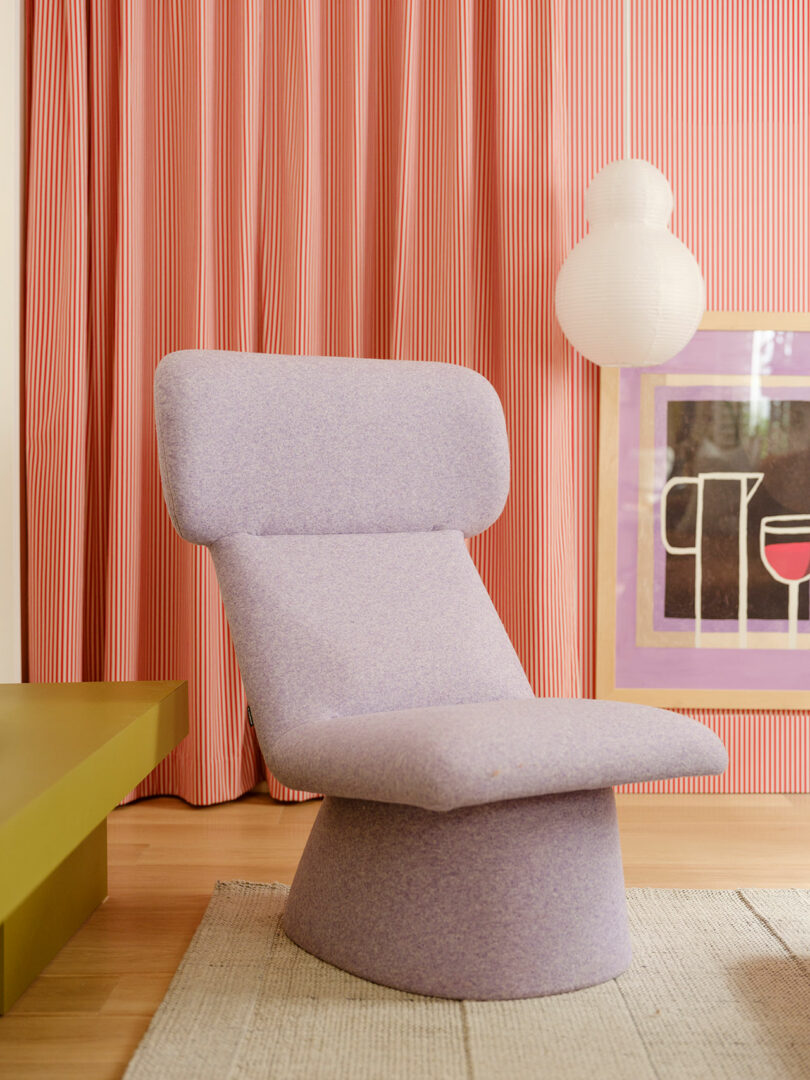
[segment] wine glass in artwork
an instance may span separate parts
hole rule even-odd
[[[801,583],[810,580],[810,514],[767,516],[762,519],[760,530],[760,555],[763,563],[774,579],[788,586],[788,606],[789,648],[796,648],[798,641],[798,613],[799,587]]]

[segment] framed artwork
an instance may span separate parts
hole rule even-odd
[[[602,373],[599,487],[597,696],[674,707],[810,708],[810,316],[709,313],[686,349],[662,366],[645,369],[604,369]]]

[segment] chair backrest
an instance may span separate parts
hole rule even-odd
[[[509,488],[509,457],[503,413],[494,388],[478,374],[452,364],[207,352],[174,353],[160,362],[155,381],[156,424],[164,494],[174,525],[182,536],[211,550],[260,743],[271,764],[274,735],[311,720],[401,708],[532,696],[531,688],[462,540],[484,529],[500,514]]]

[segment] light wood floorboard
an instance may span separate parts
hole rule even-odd
[[[149,799],[115,810],[109,817],[109,896],[7,1015],[0,1019],[0,1075],[6,1080],[116,1080],[121,1076],[200,920],[217,878],[290,882],[319,806],[316,802],[282,807],[263,794],[251,794],[236,802],[208,808],[194,808],[174,798]],[[627,885],[632,886],[716,888],[810,886],[810,795],[736,796],[628,796],[618,798]]]

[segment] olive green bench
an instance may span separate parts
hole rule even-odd
[[[188,699],[186,682],[0,684],[0,1012],[5,1012],[107,895],[106,816],[181,740],[188,732]]]

